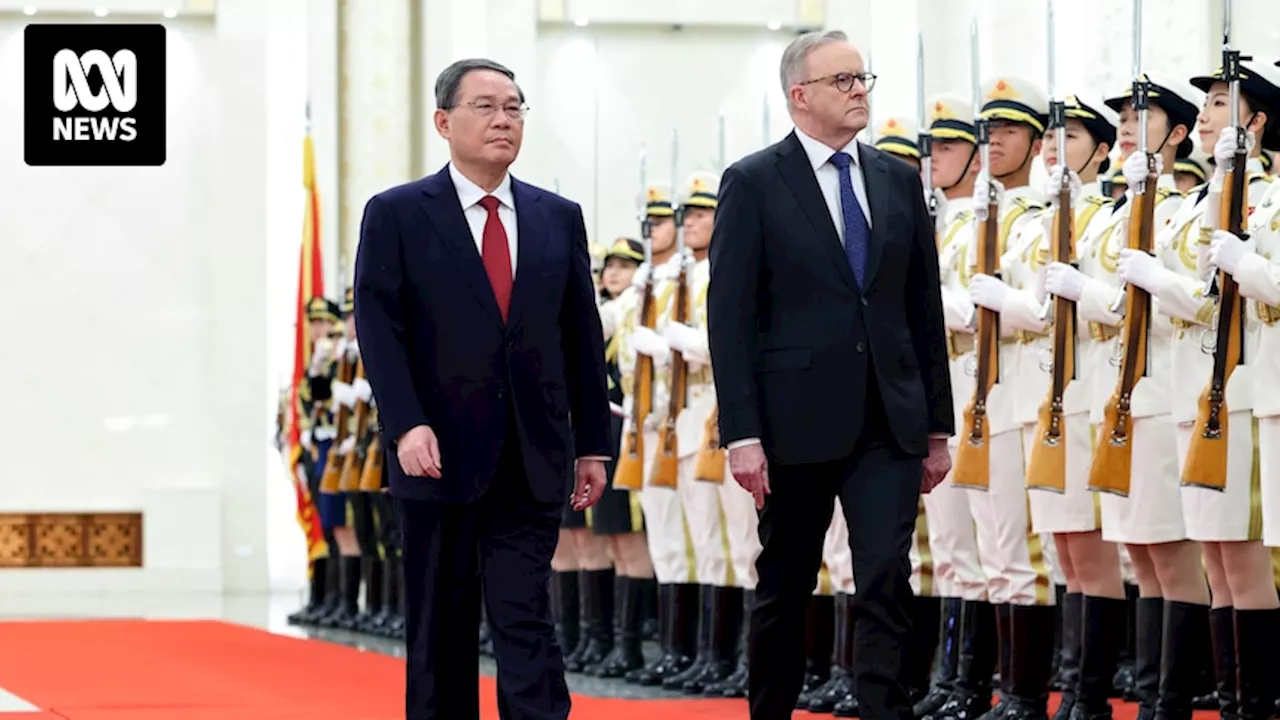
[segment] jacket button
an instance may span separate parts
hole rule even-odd
[[[855,348],[857,353],[861,354],[865,352],[866,348],[864,342],[858,342]]]
[[[862,297],[860,300],[861,304],[863,307],[867,307],[869,305],[869,301],[866,297]]]

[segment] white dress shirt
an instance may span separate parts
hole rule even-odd
[[[492,195],[499,200],[498,217],[504,228],[507,235],[513,278],[516,272],[518,239],[516,210],[511,185],[511,176],[507,173],[493,193],[488,193],[467,178],[450,162],[449,170],[457,195],[473,237],[479,255],[483,258],[483,231],[488,218],[488,211],[479,203],[485,196]],[[583,456],[578,459],[590,459],[605,462],[612,458],[604,456]]]
[[[483,258],[483,231],[488,218],[488,211],[479,203],[485,196],[492,195],[499,200],[498,216],[506,232],[513,276],[516,272],[518,237],[516,213],[510,175],[506,174],[496,189],[491,193],[485,191],[462,174],[451,162],[448,169],[478,252]]]

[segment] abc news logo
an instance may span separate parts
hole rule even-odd
[[[30,166],[160,166],[166,160],[166,37],[163,25],[55,25],[35,24],[26,26],[24,37],[25,161]]]

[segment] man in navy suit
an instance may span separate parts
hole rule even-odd
[[[482,600],[490,623],[498,669],[499,707],[504,720],[563,720],[571,709],[561,652],[555,642],[547,589],[560,518],[571,486],[573,507],[581,510],[597,502],[606,485],[604,462],[611,456],[604,350],[581,208],[571,201],[511,178],[507,171],[520,149],[526,105],[511,71],[493,61],[474,59],[453,63],[436,81],[435,127],[450,144],[451,162],[435,175],[376,194],[365,206],[355,272],[356,312],[366,373],[376,399],[387,442],[390,491],[396,500],[402,526],[407,646],[407,720],[479,719],[477,625]]]

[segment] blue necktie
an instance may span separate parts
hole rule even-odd
[[[863,286],[863,277],[866,265],[869,236],[869,225],[855,194],[853,187],[850,169],[852,157],[844,152],[837,152],[829,160],[839,170],[840,203],[844,226],[844,244],[845,254],[859,286]]]

